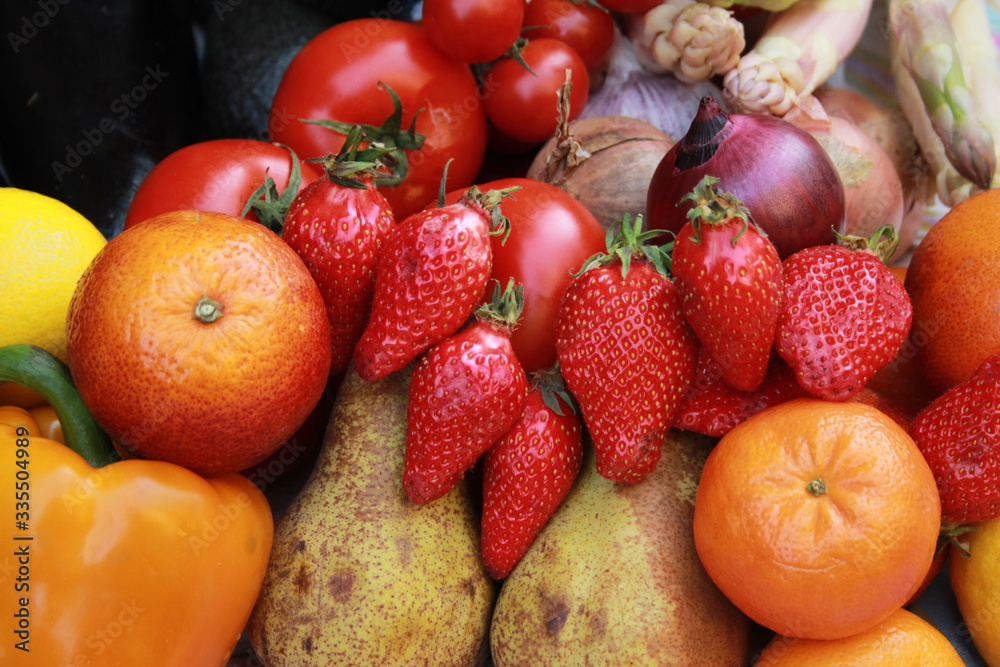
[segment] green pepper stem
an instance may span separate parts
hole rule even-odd
[[[13,344],[0,347],[0,382],[13,382],[27,387],[39,393],[56,412],[62,428],[66,446],[78,454],[94,468],[99,468],[120,459],[108,436],[96,422],[81,398],[73,382],[69,367],[51,353],[39,347],[26,344]]]

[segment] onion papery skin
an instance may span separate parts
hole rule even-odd
[[[726,114],[712,97],[704,97],[686,135],[668,151],[653,174],[647,194],[646,227],[678,233],[686,222],[691,202],[680,202],[706,174],[719,178],[718,189],[736,195],[747,207],[754,221],[773,243],[782,259],[806,247],[836,243],[836,233],[844,233],[846,226],[844,189],[835,165],[815,138],[804,130],[782,119],[770,115],[746,113]],[[667,242],[673,236],[665,235],[660,242]]]
[[[880,145],[894,164],[904,190],[904,208],[908,208],[918,195],[924,200],[933,200],[933,188],[925,168],[920,168],[918,157],[920,150],[912,128],[901,110],[896,105],[890,108],[876,103],[856,91],[824,85],[814,94],[828,116],[845,118],[854,123]]]
[[[625,214],[645,216],[648,187],[656,168],[674,142],[666,133],[644,121],[630,117],[614,115],[574,120],[568,126],[568,136],[555,135],[539,151],[528,170],[527,177],[548,182],[572,195],[591,211],[603,227],[607,228],[620,221]]]
[[[595,74],[590,81],[595,85],[578,119],[615,115],[636,118],[649,123],[664,132],[675,140],[683,135],[689,126],[691,117],[697,111],[700,99],[706,96],[721,97],[722,89],[713,80],[701,81],[690,84],[683,83],[672,74],[656,74],[645,69],[638,59],[631,41],[617,29],[606,69]]]

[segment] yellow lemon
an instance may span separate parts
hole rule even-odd
[[[23,343],[38,345],[66,361],[66,319],[69,303],[81,274],[106,243],[106,238],[91,222],[67,205],[51,197],[21,189],[0,187],[0,264],[3,268],[3,279],[0,283],[0,345]]]
[[[949,556],[949,576],[959,609],[964,621],[964,627],[959,627],[959,634],[970,636],[988,665],[1000,665],[1000,518],[980,523],[977,528],[960,538],[968,541],[969,557],[964,557],[955,549]]]

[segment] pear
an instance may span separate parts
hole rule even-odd
[[[462,483],[447,495],[425,505],[412,504],[402,487],[410,367],[371,384],[361,379],[351,365],[333,406],[322,449],[311,476],[276,524],[271,558],[259,598],[248,625],[248,636],[257,655],[268,667],[300,666],[466,666],[483,664],[488,656],[489,623],[497,588],[481,564],[477,520],[467,487]]]
[[[656,470],[635,486],[617,484],[597,474],[592,447],[588,442],[583,468],[572,490],[501,587],[491,630],[492,656],[497,667],[580,665],[689,665],[721,667],[749,665],[751,653],[751,622],[712,584],[695,551],[692,526],[695,496],[700,473],[714,439],[675,429],[670,431]]]

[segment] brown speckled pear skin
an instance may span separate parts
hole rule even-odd
[[[270,565],[248,627],[252,647],[267,667],[332,665],[341,666],[469,667],[483,664],[487,658],[489,622],[497,590],[481,563],[477,520],[464,482],[447,495],[423,506],[411,503],[402,488],[409,367],[370,384],[360,378],[351,364],[336,400],[315,471],[276,525]]]
[[[617,485],[597,474],[592,449],[589,445],[580,476],[566,500],[504,583],[496,607],[491,632],[493,659],[497,667],[562,666],[747,666],[750,661],[750,621],[716,589],[698,560],[692,533],[694,500],[700,472],[714,439],[675,429],[669,434],[656,470],[636,486]]]

